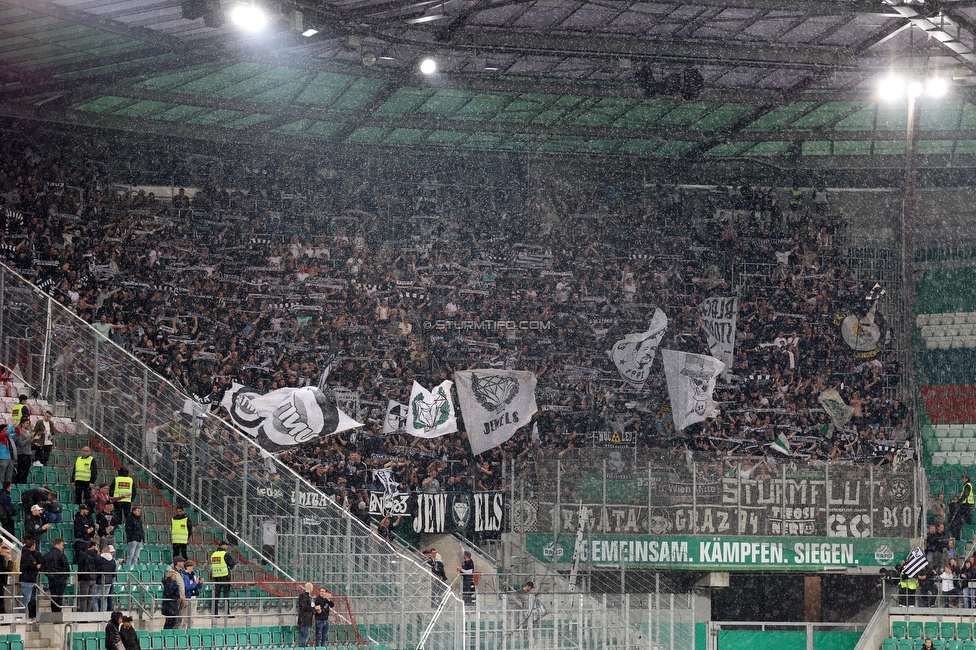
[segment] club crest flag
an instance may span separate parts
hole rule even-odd
[[[657,348],[661,341],[668,324],[668,319],[662,310],[656,308],[647,331],[628,334],[615,343],[609,354],[622,378],[632,385],[638,388],[642,387],[648,377]]]
[[[734,349],[738,300],[734,297],[714,297],[704,300],[699,306],[700,320],[701,326],[705,333],[711,355],[719,360],[724,364],[727,371],[731,370],[734,359]]]
[[[538,411],[535,396],[536,376],[531,372],[486,369],[455,372],[460,407],[463,416],[472,453],[477,455],[502,444],[511,438],[519,428],[529,423],[531,416]]]
[[[712,398],[717,377],[725,368],[724,364],[719,360],[709,356],[664,349],[662,355],[672,410],[672,415],[676,429],[681,430],[694,423],[701,422],[718,414],[715,403]]]
[[[456,414],[454,404],[451,398],[451,388],[453,384],[450,380],[446,380],[429,391],[414,380],[412,391],[408,405],[406,421],[406,432],[414,436],[425,438],[433,438],[457,431]]]
[[[376,470],[371,470],[374,480],[382,485],[385,493],[392,496],[398,493],[399,484],[395,479],[391,468],[383,468]]]
[[[284,388],[262,394],[235,382],[222,399],[221,406],[227,410],[233,423],[253,439],[262,448],[272,453],[320,437],[363,426],[338,409],[319,389],[314,387]]]
[[[875,322],[877,314],[878,302],[876,300],[863,318],[851,312],[839,314],[834,319],[835,324],[839,324],[843,340],[854,352],[856,358],[865,359],[875,357],[881,350],[883,341],[881,329]]]
[[[392,400],[389,400],[388,404],[382,430],[383,434],[392,434],[402,432],[406,426],[408,406]]]
[[[824,409],[832,424],[838,431],[843,430],[846,425],[851,419],[854,413],[854,409],[845,403],[843,399],[836,389],[831,388],[824,391],[818,396],[818,401]]]

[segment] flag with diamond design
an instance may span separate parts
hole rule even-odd
[[[406,428],[407,433],[417,437],[432,438],[457,431],[456,415],[453,401],[450,394],[452,384],[451,380],[446,380],[429,391],[415,381],[407,407]]]
[[[455,375],[459,401],[472,453],[477,455],[502,444],[511,438],[519,428],[529,423],[531,416],[538,411],[535,396],[536,376],[532,372],[484,369],[485,370],[459,371]]]

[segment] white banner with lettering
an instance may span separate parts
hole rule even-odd
[[[700,320],[702,328],[706,334],[707,342],[712,356],[723,363],[728,372],[733,367],[736,324],[738,301],[736,297],[713,297],[705,299],[699,306]]]
[[[514,435],[517,429],[527,424],[534,413],[538,410],[535,397],[536,377],[533,372],[485,369],[455,372],[460,407],[463,415],[470,446],[475,456],[504,443]]]

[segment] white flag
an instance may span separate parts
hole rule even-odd
[[[646,331],[628,334],[614,344],[610,355],[621,377],[634,386],[639,388],[643,386],[649,374],[656,350],[662,339],[668,323],[666,315],[659,309],[655,309],[650,325]]]
[[[536,376],[531,372],[486,369],[455,372],[460,407],[463,415],[471,450],[475,456],[504,443],[514,435],[517,429],[529,423],[531,416],[538,411],[535,396]]]
[[[268,451],[275,452],[319,437],[363,426],[338,409],[321,391],[314,387],[288,388],[278,389],[266,394],[259,393],[235,382],[222,399],[221,406],[227,410],[233,423],[257,442],[259,446]]]
[[[716,378],[724,369],[724,364],[719,360],[709,356],[664,349],[662,355],[668,387],[674,423],[677,430],[682,430],[689,425],[703,421],[718,414],[715,403],[712,399]]]
[[[711,355],[723,363],[726,370],[730,371],[733,365],[736,323],[738,300],[734,297],[714,297],[704,300],[699,306],[700,320],[702,328],[706,334],[707,341]]]
[[[432,438],[457,431],[456,414],[450,392],[453,384],[450,380],[446,380],[431,391],[427,390],[414,380],[407,413],[406,426],[407,433],[417,437]]]
[[[402,432],[406,426],[407,416],[407,406],[393,400],[389,400],[387,410],[383,425],[383,434],[390,434]]]
[[[371,470],[373,475],[374,480],[379,481],[384,488],[385,493],[392,496],[398,494],[399,483],[394,479],[392,469],[388,468],[382,468],[384,469]]]
[[[830,388],[822,392],[818,397],[819,402],[830,419],[832,425],[839,431],[843,430],[846,425],[851,419],[854,413],[854,409],[845,403],[842,397],[835,388]]]

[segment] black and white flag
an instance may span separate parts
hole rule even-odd
[[[228,411],[231,421],[267,451],[276,452],[319,437],[363,426],[338,409],[321,391],[314,387],[282,388],[263,394],[235,382],[224,396],[220,404]]]
[[[681,430],[690,425],[718,415],[715,403],[712,398],[717,377],[725,368],[724,364],[719,360],[709,356],[664,349],[662,355],[675,428]]]
[[[392,469],[388,468],[382,468],[384,469],[371,470],[375,481],[379,482],[383,487],[386,494],[392,496],[398,494],[399,483],[394,479]]]
[[[383,424],[383,434],[385,435],[403,432],[406,428],[408,407],[404,404],[391,400],[389,400]]]
[[[930,566],[921,548],[916,546],[912,550],[906,559],[903,571],[908,578],[914,578],[919,575],[928,571]]]
[[[647,331],[628,334],[614,344],[609,353],[621,377],[634,386],[638,388],[642,387],[649,375],[656,351],[662,339],[668,324],[668,319],[662,310],[656,308]]]
[[[532,372],[486,369],[455,372],[455,378],[459,402],[472,452],[475,456],[502,444],[511,438],[519,428],[529,423],[531,416],[538,411],[535,397],[536,377]]]
[[[706,334],[707,342],[712,356],[722,362],[725,366],[726,372],[730,372],[733,365],[735,336],[738,301],[736,297],[712,297],[705,300],[699,305],[700,321],[702,328]]]

